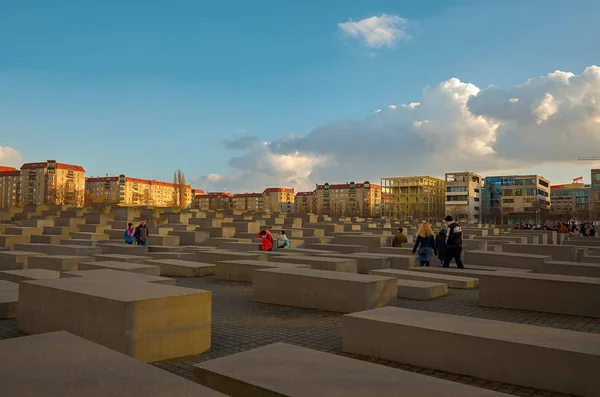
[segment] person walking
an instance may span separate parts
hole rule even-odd
[[[258,234],[258,235],[261,239],[261,244],[260,249],[263,251],[272,251],[273,245],[273,238],[271,234],[268,230],[261,230]]]
[[[435,242],[435,236],[430,224],[428,222],[424,222],[419,231],[412,251],[414,255],[418,250],[418,259],[420,263],[420,266],[429,266],[431,258],[434,252],[437,257],[437,250]]]
[[[401,247],[402,245],[403,244],[408,242],[407,236],[403,233],[403,228],[401,227],[399,228],[398,228],[396,233],[392,242],[392,246],[395,247]]]
[[[446,235],[446,253],[443,267],[448,268],[451,261],[454,259],[458,269],[464,269],[464,267],[461,259],[462,249],[462,228],[453,220],[452,216],[447,216],[444,220],[447,226]]]
[[[284,248],[290,248],[290,243],[285,233],[286,232],[282,230],[281,232],[280,230],[280,234],[277,239],[277,248],[281,249]]]
[[[442,267],[444,263],[445,259],[446,251],[446,228],[447,227],[443,226],[436,237],[436,239],[437,257],[439,262],[439,266]]]
[[[124,233],[124,239],[126,244],[132,245],[135,241],[135,229],[133,223],[128,223],[128,227]]]
[[[146,220],[142,219],[138,227],[136,227],[134,235],[137,245],[144,246],[148,246],[149,232],[149,230],[146,224]]]

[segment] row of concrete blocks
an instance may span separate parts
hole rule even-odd
[[[42,395],[50,397],[62,397],[68,395],[89,396],[126,395],[131,397],[196,397],[253,396],[286,396],[290,397],[317,396],[377,397],[387,395],[400,395],[404,397],[437,397],[442,395],[468,397],[499,397],[505,394],[340,356],[282,343],[277,343],[196,365],[192,368],[196,383],[139,361],[66,332],[61,331],[0,341],[0,365],[3,369],[0,374],[3,393],[8,396],[23,396]],[[35,374],[36,381],[32,382],[31,374]]]

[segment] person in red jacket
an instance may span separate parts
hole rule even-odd
[[[262,241],[261,248],[262,251],[272,251],[273,245],[273,238],[270,232],[266,230],[261,230],[258,234]]]

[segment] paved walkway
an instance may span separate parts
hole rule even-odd
[[[475,378],[364,357],[359,357],[341,353],[341,314],[255,303],[251,301],[252,288],[250,284],[219,281],[211,277],[179,279],[177,284],[181,286],[211,290],[213,294],[212,350],[201,355],[155,363],[156,366],[187,378],[192,378],[191,365],[201,362],[247,350],[275,342],[282,342],[370,361],[376,363],[494,390],[518,396],[549,396],[556,397],[565,395],[487,381]],[[477,290],[459,290],[451,289],[448,296],[433,301],[414,301],[399,299],[397,305],[401,307],[459,315],[574,330],[581,332],[600,333],[600,319],[574,316],[556,315],[542,313],[478,307],[478,294]],[[0,339],[19,336],[16,326],[16,320],[0,320]]]

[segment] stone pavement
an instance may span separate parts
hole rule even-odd
[[[341,353],[341,314],[255,303],[251,301],[252,284],[216,280],[212,277],[177,279],[177,285],[186,287],[206,289],[213,291],[212,347],[210,352],[195,356],[154,363],[158,367],[186,378],[192,379],[191,365],[276,342],[282,342],[370,361],[380,364],[498,391],[518,396],[566,396],[566,395],[488,381],[466,376],[362,357]],[[451,289],[447,297],[429,301],[414,301],[399,299],[397,305],[406,308],[496,320],[559,328],[585,332],[600,333],[600,318],[594,318],[479,307],[477,290],[461,290]],[[0,339],[15,337],[22,335],[17,329],[16,320],[0,320]]]

